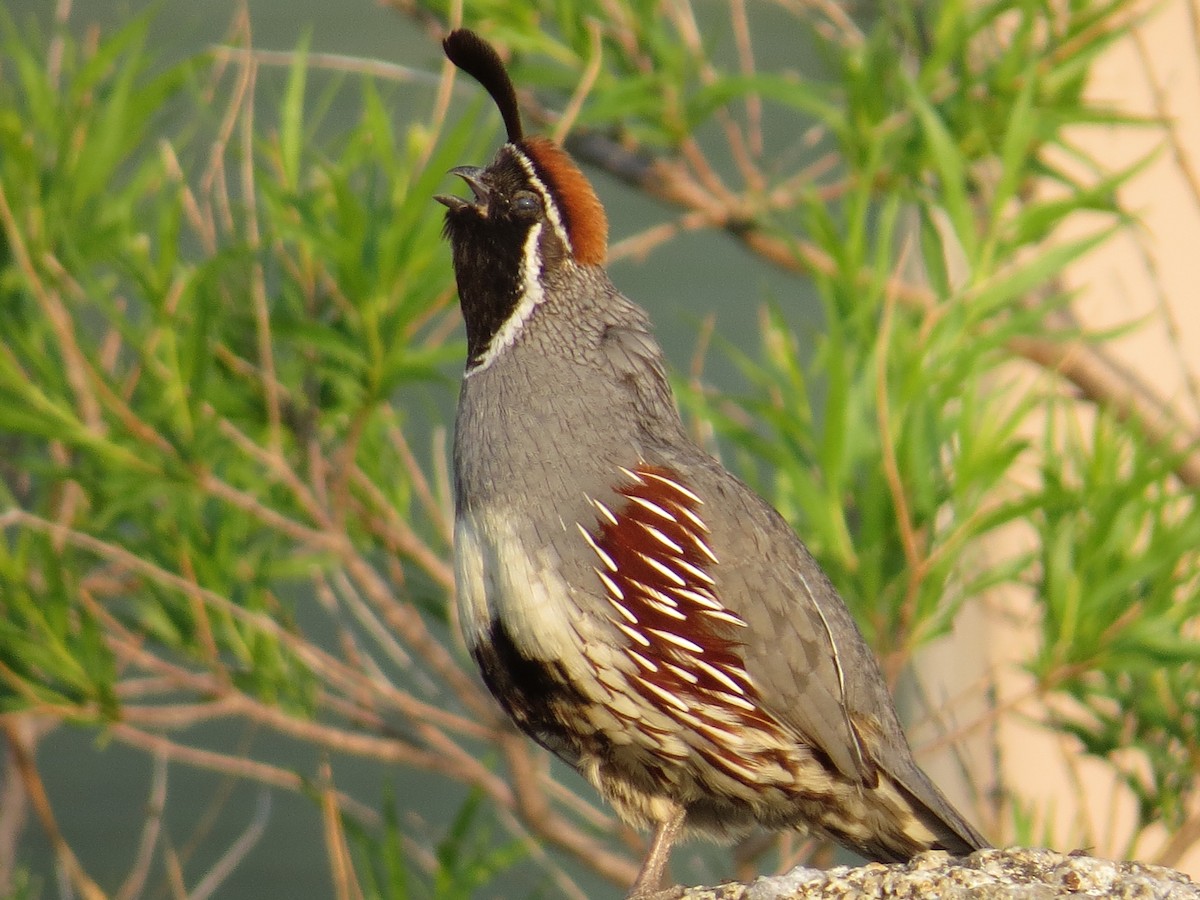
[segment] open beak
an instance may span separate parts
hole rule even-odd
[[[473,206],[481,211],[486,209],[490,191],[482,179],[484,168],[471,166],[458,166],[448,172],[462,178],[471,189],[474,196],[474,202],[468,201],[460,197],[452,195],[436,195],[434,199],[452,210],[458,210],[469,206]]]

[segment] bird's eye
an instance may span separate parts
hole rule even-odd
[[[522,191],[515,194],[512,203],[512,208],[517,215],[524,217],[533,217],[541,213],[542,204],[540,199],[534,192]]]

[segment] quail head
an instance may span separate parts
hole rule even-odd
[[[646,897],[660,888],[672,842],[685,832],[732,838],[755,828],[807,828],[875,861],[904,861],[929,848],[963,855],[988,844],[935,787],[913,758],[879,668],[838,593],[790,527],[771,507],[687,437],[646,312],[617,291],[605,271],[607,218],[592,186],[564,150],[545,138],[524,136],[513,85],[495,49],[471,31],[458,30],[443,41],[447,57],[487,88],[502,113],[508,139],[487,167],[456,167],[473,197],[441,196],[466,331],[468,355],[457,414],[454,453],[457,600],[467,643],[490,690],[520,729],[578,769],[631,825],[655,829],[650,849],[630,897]]]

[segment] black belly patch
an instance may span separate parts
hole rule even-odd
[[[474,648],[473,653],[487,687],[522,731],[553,752],[570,761],[579,758],[578,736],[570,723],[578,718],[571,711],[585,704],[585,699],[572,684],[561,664],[534,659],[522,653],[501,621],[492,620],[485,641]]]

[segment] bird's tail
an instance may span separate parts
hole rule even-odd
[[[888,827],[877,828],[869,839],[859,844],[842,840],[870,860],[888,863],[902,863],[927,850],[943,850],[957,857],[967,856],[976,850],[990,848],[990,842],[961,815],[923,773],[915,767],[909,778],[902,781],[881,773],[877,800],[886,801],[883,806],[892,810]]]

